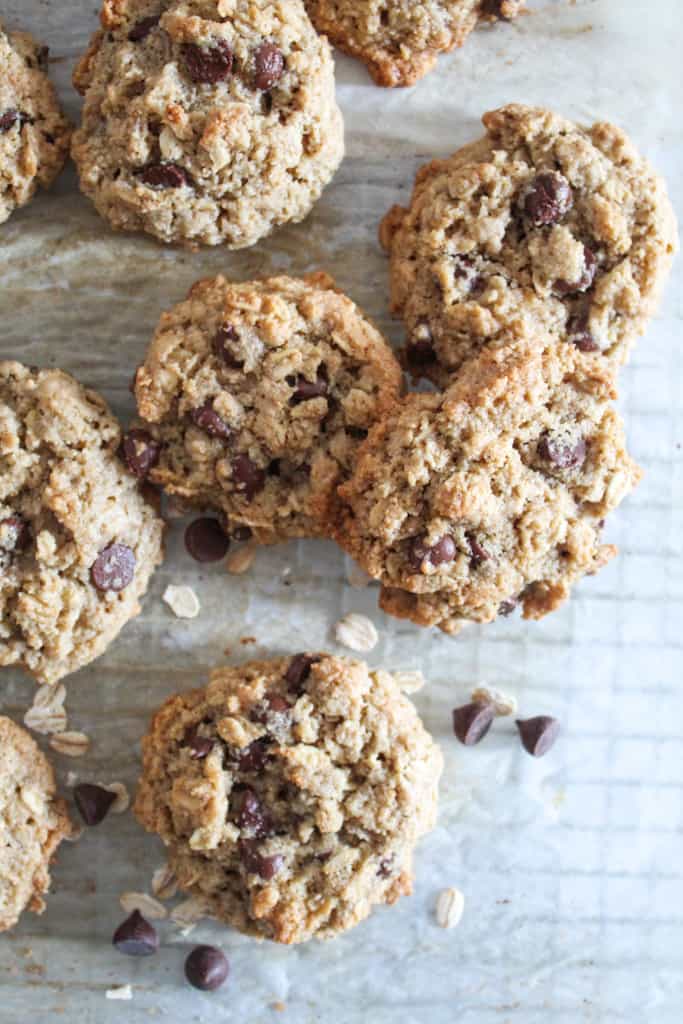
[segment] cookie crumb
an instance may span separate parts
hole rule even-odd
[[[200,611],[200,602],[195,592],[191,587],[184,585],[177,585],[169,584],[162,596],[163,601],[167,604],[178,618],[192,619],[197,617]]]
[[[335,640],[341,645],[358,652],[367,652],[371,650],[377,645],[379,638],[376,628],[373,623],[368,617],[361,614],[352,612],[343,617],[335,626]]]
[[[134,997],[130,983],[123,985],[118,985],[106,990],[105,995],[108,1000],[130,1000]]]
[[[252,566],[256,556],[258,544],[252,542],[246,544],[232,553],[228,558],[226,562],[226,569],[231,574],[240,575],[246,573]]]
[[[460,890],[454,887],[450,887],[441,891],[438,896],[436,906],[436,919],[439,926],[446,929],[450,929],[456,927],[459,923],[462,917],[464,910],[464,895]]]

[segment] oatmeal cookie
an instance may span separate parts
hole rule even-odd
[[[444,160],[433,161],[419,170],[409,209],[393,207],[382,224],[380,236],[391,257],[392,309],[405,320],[409,338],[405,355],[411,372],[444,385],[463,363],[485,346],[505,344],[523,334],[551,335],[586,352],[598,351],[615,364],[624,363],[632,344],[654,312],[677,245],[675,217],[664,184],[620,129],[602,122],[586,129],[546,110],[512,104],[483,116],[486,136]]]
[[[388,87],[411,85],[432,69],[439,54],[460,46],[479,21],[509,20],[517,16],[524,5],[523,0],[415,0],[304,0],[314,25],[344,51],[363,60],[376,83]]]
[[[542,345],[526,340],[506,348],[487,350],[464,367],[458,378],[444,394],[411,394],[371,432],[357,459],[354,474],[339,490],[348,510],[338,523],[336,539],[383,587],[381,606],[391,613],[456,633],[464,621],[489,622],[521,601],[526,618],[540,618],[567,598],[574,582],[600,568],[617,550],[600,542],[602,520],[638,482],[641,473],[625,451],[623,426],[610,401],[615,397],[612,376],[599,356],[585,357],[572,346]]]
[[[370,427],[399,396],[402,372],[388,344],[351,301],[333,289],[333,282],[319,273],[300,280],[286,277],[236,284],[219,277],[196,283],[185,300],[163,315],[142,367],[137,370],[135,388],[139,411],[146,423],[136,429],[141,453],[151,443],[155,454],[148,467],[149,479],[171,493],[194,504],[213,507],[222,513],[227,531],[248,527],[261,542],[327,534],[336,507],[335,488],[349,474],[359,445]]]
[[[0,21],[0,223],[6,221],[15,209],[28,203],[39,187],[48,188],[62,169],[68,154],[71,129],[59,106],[55,91],[46,74],[48,50],[23,32],[6,33]]]
[[[369,669],[364,663],[322,654],[294,656],[213,671],[208,687],[169,698],[158,712],[143,743],[143,770],[134,811],[145,828],[160,835],[181,888],[204,901],[207,913],[246,933],[286,943],[336,936],[366,918],[375,904],[391,903],[411,891],[413,850],[417,840],[434,826],[442,757],[410,703],[387,672]]]
[[[56,797],[55,779],[52,767],[28,733],[6,717],[0,717],[0,932],[12,928],[25,908],[41,915],[45,908],[43,897],[48,891],[50,883],[49,864],[63,837],[70,835],[71,825],[64,801]]]
[[[82,122],[74,137],[73,156],[78,166],[82,191],[93,200],[99,212],[117,229],[148,232],[164,242],[220,244],[236,249],[252,245],[278,225],[305,218],[336,170],[343,156],[343,121],[335,99],[333,63],[328,42],[316,34],[299,0],[104,0],[101,27],[75,71],[74,84],[85,97]]]
[[[81,387],[72,377],[58,370],[33,371],[15,362],[0,362],[0,666],[20,665],[42,683],[53,683],[99,656],[127,621],[139,612],[139,598],[144,594],[153,569],[161,560],[162,524],[116,453],[121,439],[119,426],[101,397]]]

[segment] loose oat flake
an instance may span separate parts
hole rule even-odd
[[[79,757],[85,755],[88,751],[91,744],[90,740],[84,733],[75,731],[67,731],[51,737],[49,743],[52,749],[61,754],[72,757]]]
[[[145,893],[137,892],[127,892],[122,894],[119,901],[122,908],[128,915],[137,909],[145,918],[155,920],[164,920],[168,915],[168,911],[157,899]]]
[[[450,887],[439,893],[436,906],[436,915],[437,923],[443,928],[449,929],[456,927],[459,923],[462,917],[464,909],[464,895],[460,890],[454,887]]]
[[[352,650],[360,652],[367,652],[373,649],[378,642],[379,637],[376,628],[370,619],[360,613],[349,613],[337,623],[335,630],[335,638],[338,643]]]
[[[173,898],[177,891],[177,880],[174,872],[167,863],[154,871],[152,878],[151,888],[155,896],[162,900],[167,900]]]
[[[189,586],[172,584],[167,587],[162,596],[164,601],[171,609],[177,617],[182,618],[191,619],[197,617],[200,611],[200,603],[194,591]]]
[[[115,794],[115,799],[110,808],[111,813],[120,814],[125,812],[130,805],[130,797],[127,789],[124,784],[119,782],[107,783],[98,782],[98,785],[107,791]]]
[[[24,717],[24,724],[29,728],[39,733],[47,735],[64,732],[67,727],[67,714],[63,706],[66,696],[66,690],[63,685],[53,686],[44,685],[38,688],[35,694],[32,707],[27,711]]]
[[[396,671],[392,673],[394,680],[401,691],[406,694],[411,694],[417,692],[425,685],[425,681],[423,673],[419,670],[408,670],[404,671]]]
[[[515,697],[485,684],[479,684],[472,692],[470,698],[472,702],[492,705],[497,716],[508,716],[517,714],[517,701]]]
[[[115,986],[110,989],[107,989],[105,993],[106,998],[110,1000],[130,1000],[134,997],[130,983],[124,985]]]

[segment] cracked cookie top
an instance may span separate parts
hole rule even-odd
[[[79,169],[81,188],[115,229],[148,232],[164,242],[224,244],[233,249],[252,245],[279,224],[303,220],[333,175],[343,156],[343,122],[335,100],[333,66],[329,43],[316,34],[299,0],[104,0],[101,28],[74,72],[74,84],[85,97],[82,124],[74,136],[73,155]]]
[[[394,207],[382,223],[381,238],[391,257],[392,307],[405,321],[409,337],[404,356],[413,376],[426,376],[444,386],[461,365],[485,346],[505,344],[518,336],[550,335],[585,352],[599,352],[616,364],[625,362],[631,345],[654,312],[677,245],[676,220],[663,183],[621,130],[604,122],[585,129],[546,110],[511,104],[482,117],[488,135],[444,160],[433,161],[419,170],[409,209]]]
[[[20,665],[42,683],[53,683],[99,656],[129,619],[139,612],[139,599],[146,589],[152,571],[161,559],[162,523],[141,493],[116,452],[122,435],[103,398],[81,387],[71,376],[57,370],[34,371],[11,361],[0,365],[0,665]]]
[[[334,290],[331,279],[321,273],[301,280],[283,277],[237,284],[220,277],[197,282],[185,300],[163,315],[145,360],[136,373],[135,393],[143,425],[138,444],[155,446],[148,479],[194,504],[211,506],[222,512],[227,530],[248,527],[261,542],[327,533],[336,508],[335,486],[349,475],[358,447],[372,425],[398,397],[401,385],[401,370],[388,344],[349,299]]]
[[[48,49],[34,41],[26,32],[5,33],[0,21],[0,223],[6,221],[15,209],[28,203],[39,187],[47,188],[61,171],[68,154],[71,129],[58,104],[56,93],[46,74]]]
[[[366,918],[374,904],[391,903],[411,890],[413,849],[418,838],[434,826],[442,757],[410,703],[387,672],[369,669],[364,663],[322,654],[302,654],[213,671],[208,687],[169,698],[157,713],[143,742],[143,770],[134,811],[143,825],[162,839],[181,888],[204,901],[206,913],[250,934],[287,943],[334,936]]]
[[[503,349],[487,350],[464,367],[455,383],[443,394],[411,394],[372,430],[358,457],[352,478],[339,489],[347,511],[339,520],[335,538],[384,588],[381,603],[387,611],[456,633],[464,620],[487,622],[521,602],[526,617],[541,617],[566,599],[573,583],[606,562],[616,551],[599,540],[604,518],[639,481],[640,472],[626,452],[622,423],[611,402],[615,395],[612,377],[601,359],[580,354],[573,347],[524,341]]]

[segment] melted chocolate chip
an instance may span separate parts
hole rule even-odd
[[[557,280],[554,285],[554,290],[564,296],[578,292],[584,292],[590,288],[594,280],[597,268],[597,261],[595,256],[592,251],[588,246],[584,246],[584,266],[581,276],[577,282],[568,282],[562,279]]]
[[[156,953],[159,947],[159,938],[155,929],[136,909],[115,931],[112,942],[119,952],[132,956],[147,956]]]
[[[291,706],[285,698],[275,693],[267,693],[259,704],[253,708],[250,714],[250,718],[254,721],[263,724],[265,724],[273,714],[288,714],[291,710]]]
[[[186,527],[184,538],[185,546],[189,554],[197,561],[203,563],[217,562],[223,559],[229,550],[230,541],[217,519],[203,517],[195,520]]]
[[[145,39],[158,24],[160,20],[160,16],[151,16],[140,20],[135,24],[128,34],[128,40],[132,42],[139,42]]]
[[[538,443],[538,451],[542,458],[547,460],[560,469],[576,468],[584,463],[587,452],[587,446],[584,439],[580,439],[574,444],[568,444],[553,438],[545,432],[541,437]]]
[[[204,991],[214,991],[224,984],[228,977],[230,969],[228,961],[222,951],[215,947],[206,945],[200,945],[191,952],[186,959],[184,969],[187,980],[194,988]]]
[[[467,746],[471,746],[480,742],[488,732],[495,717],[495,709],[493,705],[473,702],[453,710],[452,715],[454,733],[460,742]]]
[[[228,425],[213,408],[211,401],[208,401],[203,405],[190,411],[190,416],[194,424],[210,436],[225,439],[230,438],[232,432]]]
[[[585,353],[599,351],[599,346],[593,337],[589,329],[589,318],[587,310],[570,317],[567,325],[567,338],[572,343],[581,351]]]
[[[103,592],[110,591],[119,592],[125,589],[133,580],[136,564],[136,559],[133,550],[124,544],[112,543],[102,550],[92,566],[90,572],[92,581],[96,588]]]
[[[195,44],[186,44],[182,46],[182,55],[188,74],[194,82],[204,84],[213,84],[227,79],[232,75],[233,61],[233,54],[231,48],[225,40],[216,40],[215,44],[209,48],[202,47]]]
[[[271,880],[280,871],[284,864],[284,858],[281,854],[263,855],[259,852],[260,843],[254,839],[240,839],[238,845],[240,858],[247,872],[258,875],[265,880]]]
[[[535,757],[540,757],[547,753],[557,740],[560,730],[559,720],[550,716],[541,715],[525,720],[517,720],[516,723],[523,746],[528,753]]]
[[[474,534],[470,532],[467,532],[466,537],[471,553],[471,563],[473,567],[475,567],[485,561],[488,561],[491,557],[489,553],[479,542]]]
[[[7,133],[17,122],[21,120],[21,116],[19,111],[15,109],[11,109],[4,112],[0,117],[0,133]]]
[[[190,183],[190,177],[183,167],[172,162],[159,162],[161,163],[150,164],[141,171],[139,176],[143,183],[151,188],[160,190],[180,188]]]
[[[129,470],[136,478],[141,480],[145,479],[153,467],[158,463],[162,446],[154,439],[150,433],[142,429],[136,428],[131,430],[124,436],[122,448],[124,461]]]
[[[88,783],[82,783],[75,786],[73,791],[74,799],[79,812],[85,824],[92,827],[97,825],[103,821],[116,798],[116,794],[99,786]]]
[[[285,62],[283,54],[274,44],[265,42],[259,46],[255,54],[255,72],[254,83],[257,89],[264,91],[270,90],[281,78],[285,67]]]
[[[293,657],[285,674],[285,680],[291,690],[296,693],[301,693],[303,689],[303,684],[310,674],[312,665],[317,663],[321,660],[320,656],[302,653]]]
[[[239,336],[236,329],[232,324],[226,323],[219,328],[213,340],[213,352],[227,367],[234,369],[241,369],[243,365],[243,361],[236,356],[232,349],[231,343],[237,341]]]
[[[238,817],[238,825],[248,838],[265,838],[272,832],[272,823],[270,815],[257,796],[251,788],[243,790]]]
[[[196,729],[189,729],[183,740],[190,750],[190,757],[194,760],[202,760],[208,756],[214,748],[215,742],[212,738],[203,736],[198,733]]]
[[[434,567],[453,561],[457,550],[455,542],[450,535],[445,535],[432,545],[428,547],[423,537],[414,538],[409,549],[409,562],[416,571],[422,571],[425,562]]]
[[[270,741],[268,738],[259,738],[240,751],[238,763],[239,770],[243,772],[258,772],[262,770],[268,760]]]
[[[239,454],[232,461],[232,476],[236,491],[245,497],[247,501],[251,501],[255,495],[261,491],[265,485],[266,473],[255,464],[247,454]]]
[[[539,226],[554,224],[561,220],[571,208],[573,204],[572,192],[568,180],[561,174],[555,171],[540,174],[533,180],[524,198],[524,210],[534,225]]]
[[[498,615],[502,617],[507,617],[512,614],[517,607],[518,603],[518,598],[510,598],[501,602],[498,609]]]
[[[380,860],[376,873],[380,878],[387,879],[393,875],[395,863],[395,854],[390,854]]]
[[[304,376],[300,374],[296,377],[295,384],[295,390],[290,400],[292,405],[297,405],[303,402],[326,395],[328,388],[328,381],[324,366],[318,369],[316,380],[312,382],[308,380]]]

